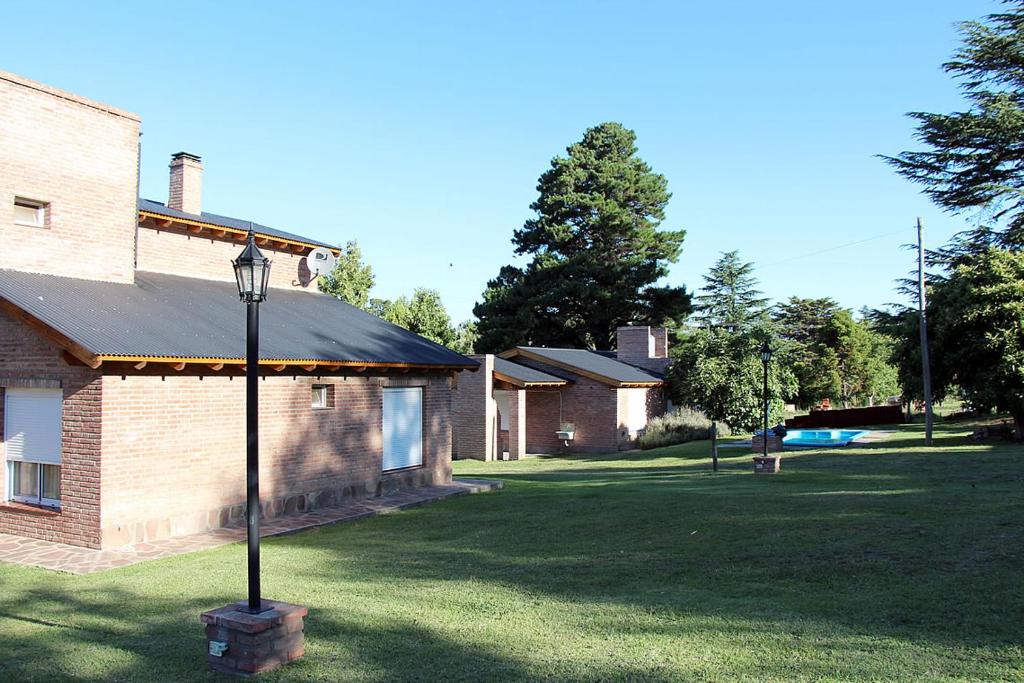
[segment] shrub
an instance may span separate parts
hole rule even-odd
[[[650,420],[644,432],[637,440],[637,445],[642,449],[648,449],[700,440],[705,440],[710,438],[711,421],[701,412],[687,408],[678,408],[669,413]],[[723,424],[719,424],[718,429],[719,436],[725,436],[729,434],[728,429]]]

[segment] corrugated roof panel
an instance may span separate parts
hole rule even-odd
[[[245,305],[239,302],[236,284],[155,273],[137,272],[134,284],[110,283],[0,269],[0,296],[98,355],[112,355],[199,358],[245,358]],[[325,294],[271,289],[267,301],[260,306],[260,354],[262,359],[311,360],[473,367],[479,365],[473,360]]]
[[[517,347],[517,348],[547,359],[623,383],[637,383],[662,382],[663,378],[597,352],[584,349],[572,349],[537,347]]]
[[[567,384],[568,380],[531,368],[527,367],[499,357],[494,357],[494,371],[525,383],[556,383]]]

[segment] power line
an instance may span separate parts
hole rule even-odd
[[[802,259],[862,244],[898,234],[904,233],[904,230],[897,230],[852,242],[834,246],[819,250],[785,258],[781,260],[765,264],[760,264],[756,267],[760,270],[765,268],[783,264]]]

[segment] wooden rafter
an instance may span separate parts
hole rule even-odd
[[[168,228],[175,224],[192,233],[200,233],[207,230],[214,237],[227,237],[241,241],[247,238],[247,230],[209,223],[202,220],[168,216],[155,212],[140,210],[138,216],[138,225],[148,228],[151,223],[162,229]],[[284,250],[294,250],[297,254],[316,247],[316,244],[275,236],[270,236],[256,232],[261,247],[273,241],[275,247]],[[332,252],[336,255],[340,253],[340,249],[332,248]]]

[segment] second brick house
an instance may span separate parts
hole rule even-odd
[[[650,419],[665,412],[664,374],[668,366],[668,330],[643,326],[619,327],[616,352],[519,346],[497,355],[476,355],[482,371],[462,378],[453,397],[454,453],[457,458],[496,459],[517,459],[527,454],[613,451],[631,447]]]
[[[239,303],[230,262],[241,250],[251,223],[203,211],[201,158],[182,152],[171,159],[168,202],[137,199],[140,118],[130,113],[0,71],[0,278],[0,467],[0,532],[97,548],[190,533],[236,522],[244,515],[245,411],[244,373],[245,307]],[[451,387],[461,370],[476,370],[478,363],[319,292],[304,260],[312,249],[330,245],[255,223],[256,242],[272,261],[269,298],[261,308],[261,482],[265,517],[404,487],[449,482],[451,474]]]

